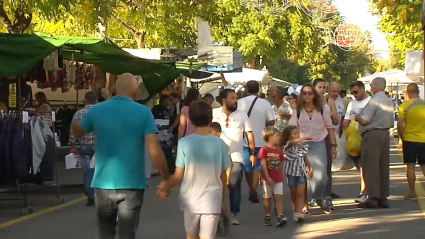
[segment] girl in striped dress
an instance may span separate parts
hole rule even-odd
[[[284,169],[284,173],[286,174],[287,182],[291,192],[291,199],[294,211],[293,217],[295,222],[300,222],[304,221],[304,215],[302,211],[306,201],[305,193],[307,182],[307,178],[312,176],[312,171],[310,163],[307,156],[308,145],[303,143],[303,141],[311,140],[311,138],[300,138],[299,132],[296,126],[291,125],[285,128],[283,132],[283,151],[285,160]]]

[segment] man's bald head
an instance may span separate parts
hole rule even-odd
[[[370,85],[374,87],[370,90],[375,94],[379,92],[384,91],[386,87],[386,82],[385,78],[381,77],[376,77],[378,78],[373,79]]]
[[[418,85],[414,83],[410,83],[409,85],[408,83],[407,89],[407,93],[409,96],[409,98],[417,98],[419,94],[419,89]]]
[[[335,100],[336,99],[337,99],[341,90],[340,84],[337,82],[331,82],[328,88],[328,96]]]
[[[120,75],[116,82],[115,91],[116,89],[116,95],[121,96],[125,96],[134,99],[137,93],[138,87],[137,82],[135,78],[132,74],[128,73],[123,73],[125,74]]]

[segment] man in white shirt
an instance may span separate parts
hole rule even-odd
[[[240,212],[241,196],[241,184],[243,176],[243,166],[244,162],[243,157],[243,135],[246,133],[250,147],[251,156],[250,157],[250,161],[251,165],[254,165],[256,160],[255,155],[255,147],[254,134],[253,134],[249,119],[246,113],[238,109],[238,104],[236,92],[232,89],[224,89],[219,94],[223,107],[213,109],[213,122],[217,122],[221,125],[222,131],[221,138],[229,147],[230,156],[232,161],[232,169],[230,174],[228,177],[229,182],[228,183],[230,202],[231,219],[230,223],[233,225],[239,225],[238,214]]]
[[[365,87],[362,81],[356,81],[350,85],[351,90],[351,94],[355,97],[355,100],[350,101],[347,107],[346,114],[344,118],[343,125],[343,129],[346,129],[350,124],[352,119],[354,119],[355,115],[360,113],[366,105],[367,105],[371,98],[365,91]],[[360,194],[355,200],[355,202],[360,203],[364,203],[367,198],[365,194],[365,186],[362,169],[358,165],[360,157],[356,157],[352,159],[360,170],[361,186]]]
[[[249,117],[251,128],[255,139],[255,152],[256,162],[253,168],[250,162],[251,153],[246,138],[244,141],[244,149],[243,153],[244,163],[244,169],[247,183],[250,189],[249,196],[249,200],[253,203],[259,203],[257,192],[257,189],[259,181],[259,175],[261,171],[261,163],[258,159],[258,154],[261,148],[267,144],[262,139],[262,131],[267,126],[273,126],[275,123],[275,115],[272,107],[268,101],[258,97],[260,87],[257,81],[252,80],[247,82],[246,89],[248,96],[238,100],[238,110],[243,111]]]

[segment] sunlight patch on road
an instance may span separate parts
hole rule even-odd
[[[390,224],[397,224],[405,222],[409,222],[421,219],[422,215],[419,213],[413,213],[403,214],[402,218],[398,213],[395,215],[389,215],[373,216],[367,213],[367,216],[361,217],[362,216],[349,218],[345,217],[340,219],[332,220],[327,220],[315,222],[309,222],[305,224],[298,229],[295,234],[297,239],[326,238],[326,236],[335,236],[339,234],[347,233],[347,231],[355,231],[361,228],[362,230],[362,234],[370,234],[379,231],[379,233],[384,233],[389,232],[391,228]],[[371,210],[369,210],[362,211],[366,213]]]
[[[415,187],[418,198],[418,202],[422,210],[422,213],[425,218],[425,191],[420,181],[416,181]]]

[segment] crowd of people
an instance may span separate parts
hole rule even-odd
[[[184,224],[188,239],[200,238],[205,239],[216,238],[217,230],[226,235],[231,225],[240,225],[243,175],[248,186],[248,201],[259,204],[258,187],[262,188],[262,201],[264,209],[264,225],[281,227],[288,222],[283,211],[282,195],[285,182],[290,189],[293,221],[302,222],[312,206],[317,205],[327,214],[335,210],[332,199],[338,197],[332,190],[332,160],[337,157],[337,142],[337,137],[344,137],[343,132],[353,122],[357,122],[362,141],[360,156],[351,158],[359,169],[360,192],[355,201],[367,208],[389,208],[389,160],[390,142],[389,129],[394,127],[394,109],[392,100],[385,94],[386,83],[384,78],[376,78],[370,83],[373,96],[368,96],[363,83],[358,81],[350,85],[350,92],[356,98],[350,101],[337,82],[331,82],[328,86],[326,81],[319,78],[301,88],[300,92],[288,95],[271,86],[264,97],[260,97],[260,84],[255,81],[246,82],[245,90],[248,96],[238,99],[235,89],[225,88],[219,92],[218,103],[211,94],[201,98],[197,89],[189,89],[184,100],[174,93],[169,96],[161,95],[158,105],[151,110],[144,106],[134,102],[137,91],[137,82],[131,74],[122,74],[116,82],[116,95],[110,99],[95,105],[94,97],[86,95],[86,108],[76,113],[73,128],[73,139],[82,137],[84,159],[88,161],[94,152],[91,147],[84,147],[85,144],[96,145],[96,161],[93,180],[84,180],[89,205],[96,205],[97,211],[99,239],[114,238],[117,233],[120,238],[135,238],[144,192],[147,187],[144,156],[146,150],[163,180],[156,190],[160,198],[167,199],[172,188],[181,182],[180,195],[180,207],[184,214]],[[402,140],[410,192],[405,199],[416,199],[414,165],[419,162],[425,175],[425,102],[418,97],[419,92],[416,84],[409,84],[407,93],[410,99],[401,105],[399,111],[398,131]],[[170,119],[167,130],[177,148],[176,157],[168,156],[157,135],[162,129],[155,123],[156,119]],[[272,216],[276,216],[274,224]]]

